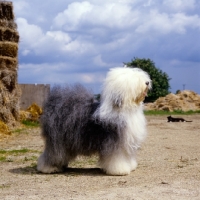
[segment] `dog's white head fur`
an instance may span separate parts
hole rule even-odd
[[[110,106],[114,109],[127,109],[138,106],[144,99],[147,94],[148,91],[151,87],[151,80],[148,74],[142,70],[138,68],[130,68],[124,67],[126,68],[114,68],[109,71],[105,80],[102,95],[101,97],[102,103],[105,103]]]
[[[118,127],[124,127],[123,134],[123,142],[125,151],[131,153],[133,149],[137,149],[140,145],[141,141],[143,141],[146,135],[146,122],[145,118],[143,114],[143,108],[142,103],[148,91],[151,87],[151,80],[148,74],[142,70],[138,68],[112,68],[108,73],[103,86],[103,90],[101,95],[101,99],[100,106],[93,115],[106,123],[111,123],[116,124],[117,122]]]

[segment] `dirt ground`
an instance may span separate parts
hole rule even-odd
[[[97,158],[95,156],[89,158],[81,157],[71,164],[69,169],[66,173],[46,175],[36,172],[36,167],[37,159],[43,148],[43,142],[40,136],[40,129],[36,128],[20,129],[15,131],[12,136],[0,141],[0,199],[7,200],[25,200],[29,199],[40,200],[62,200],[91,199],[104,200],[108,199],[141,200],[200,200],[200,115],[187,115],[181,117],[194,122],[185,122],[167,123],[167,116],[147,116],[148,126],[148,136],[138,153],[138,168],[127,176],[108,176],[103,173],[96,166],[96,162]]]

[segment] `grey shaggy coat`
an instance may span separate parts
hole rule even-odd
[[[48,98],[43,107],[43,113],[41,117],[42,135],[45,141],[45,149],[40,159],[43,159],[44,165],[51,166],[55,166],[55,171],[63,171],[68,165],[69,161],[73,160],[78,155],[90,155],[98,152],[99,157],[112,154],[118,147],[123,136],[123,127],[120,122],[120,126],[116,123],[111,123],[107,124],[105,121],[101,121],[97,115],[93,115],[96,110],[99,106],[99,103],[94,103],[93,94],[81,85],[77,84],[73,86],[64,86],[66,87],[57,86],[53,87]]]

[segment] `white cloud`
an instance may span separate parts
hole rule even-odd
[[[166,13],[161,13],[157,11],[159,10],[152,10],[148,15],[144,17],[142,23],[137,27],[136,32],[143,33],[145,34],[153,31],[163,35],[168,34],[174,32],[174,33],[183,34],[185,33],[187,28],[195,28],[195,27],[199,28],[200,26],[200,19],[198,15],[189,16],[183,13],[170,14]],[[147,19],[148,17],[148,20],[144,20]]]
[[[73,30],[80,22],[80,21],[85,14],[86,16],[86,13],[91,11],[92,7],[92,6],[89,2],[85,2],[79,3],[80,2],[77,2],[70,4],[67,9],[57,15],[54,20],[54,26],[58,28],[62,28],[64,25],[69,27],[66,28],[69,30]]]
[[[174,14],[172,19],[173,23],[173,28],[176,29],[177,27],[178,32],[183,33],[185,33],[187,28],[200,28],[200,19],[197,15],[189,16],[186,15],[182,13],[176,13],[178,14]]]
[[[96,55],[98,56],[95,56],[93,60],[95,65],[100,66],[108,66],[108,64],[103,61],[101,55]]]
[[[152,59],[156,64],[159,59],[158,67],[165,70],[172,69],[168,72],[173,74],[173,80],[177,76],[178,70],[185,67],[185,72],[190,69],[190,64],[196,62],[198,66],[200,56],[199,49],[200,13],[199,15],[200,2],[196,0],[165,0],[161,1],[157,0],[96,0],[60,0],[56,3],[52,0],[46,1],[34,0],[30,1],[24,0],[13,0],[20,38],[20,48],[19,50],[20,62],[19,81],[24,80],[33,79],[40,83],[44,82],[57,83],[79,81],[88,85],[95,85],[95,81],[99,83],[104,79],[98,77],[103,77],[109,67],[122,66],[122,62],[128,62],[135,57]],[[171,60],[176,60],[180,61],[175,66]],[[172,66],[177,68],[174,74]],[[196,80],[190,79],[192,83]],[[179,83],[173,81],[174,85]],[[187,76],[192,76],[189,72]],[[164,66],[169,65],[169,68]]]
[[[100,26],[112,28],[114,27],[117,28],[124,28],[133,24],[136,20],[138,16],[138,12],[130,9],[132,8],[128,4],[116,3],[107,3],[99,5],[95,4],[91,4],[91,3],[86,1],[84,2],[79,2],[71,3],[68,7],[67,9],[60,13],[55,17],[54,22],[52,28],[54,29],[63,28],[67,31],[77,30],[79,28],[83,26]]]
[[[48,31],[38,40],[40,41],[36,43],[34,49],[37,54],[44,54],[44,55],[48,53],[53,54],[53,52],[55,52],[57,53],[53,55],[55,56],[58,55],[58,54],[66,51],[65,47],[70,44],[71,40],[70,36],[66,33],[61,31]]]
[[[68,34],[61,31],[48,31],[46,35],[50,37],[53,37],[51,38],[58,42],[69,43],[71,40],[70,36]]]
[[[36,25],[30,24],[28,24],[27,20],[23,18],[17,18],[16,23],[17,21],[18,26],[18,30],[20,35],[20,45],[22,45],[22,50],[24,55],[27,55],[32,48],[34,47],[35,43],[37,43],[39,39],[43,37],[44,36],[43,33],[42,29]]]
[[[28,55],[31,51],[27,49],[23,49],[25,50],[22,50],[22,55],[24,56]]]
[[[70,53],[72,55],[78,55],[87,53],[89,51],[95,52],[95,49],[93,44],[89,41],[84,40],[82,37],[78,37],[73,40],[69,34],[61,30],[57,31],[47,31],[46,33],[38,26],[33,24],[29,24],[27,20],[23,18],[18,18],[17,20],[18,28],[20,35],[20,42],[22,53],[22,55],[26,56],[29,54],[34,52],[37,55],[45,55],[48,53],[54,54],[53,56],[60,54]],[[57,51],[56,54],[52,52],[56,51]]]
[[[196,0],[164,0],[163,4],[169,8],[175,11],[179,11],[178,12],[187,10],[191,10],[195,8],[195,6]]]
[[[13,1],[14,5],[14,12],[19,13],[22,15],[28,12],[26,11],[29,10],[30,7],[28,2],[25,0],[19,0],[16,2],[17,1]]]
[[[152,5],[154,3],[153,0],[149,0],[143,4],[145,6],[143,7],[148,7]]]
[[[94,82],[94,75],[92,74],[93,75],[89,74],[85,74],[83,75],[79,75],[79,79],[80,81],[80,77],[85,83],[89,83]]]

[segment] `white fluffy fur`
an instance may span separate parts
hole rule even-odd
[[[95,115],[100,117],[100,119],[109,122],[116,122],[121,123],[126,122],[126,130],[124,130],[124,140],[121,144],[120,149],[117,149],[117,151],[111,155],[107,157],[100,158],[99,164],[102,169],[108,174],[115,175],[125,175],[129,174],[133,170],[135,170],[137,166],[136,158],[136,151],[146,136],[146,121],[143,112],[143,106],[142,102],[144,99],[148,89],[150,89],[151,85],[151,81],[149,75],[143,71],[137,68],[115,68],[110,70],[105,81],[103,91],[101,98],[101,104],[100,108],[96,111]],[[113,102],[120,105],[117,107],[113,106]],[[149,85],[145,84],[149,81]]]

